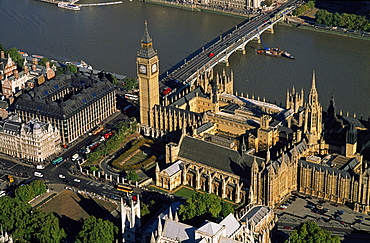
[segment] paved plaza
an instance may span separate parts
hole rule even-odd
[[[352,242],[356,241],[356,243],[365,242],[370,242],[370,215],[355,212],[349,207],[328,201],[305,195],[297,194],[295,200],[290,200],[292,204],[283,206],[275,211],[279,218],[278,225],[278,229],[283,232],[288,233],[301,223],[309,220],[318,223],[319,226],[339,236],[345,242]],[[355,235],[356,240],[352,239]],[[351,237],[351,241],[347,239]]]

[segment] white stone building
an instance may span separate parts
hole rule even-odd
[[[0,140],[2,141],[0,144],[0,152],[12,156],[25,159],[36,162],[41,162],[61,149],[61,141],[59,131],[58,129],[47,123],[41,122],[36,119],[31,120],[27,123],[23,123],[19,117],[13,114],[8,117],[7,119],[0,121]]]

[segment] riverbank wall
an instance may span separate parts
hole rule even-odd
[[[234,17],[245,18],[251,18],[255,16],[257,15],[255,14],[248,14],[243,11],[245,10],[227,9],[214,6],[209,6],[197,4],[193,4],[182,2],[171,1],[165,0],[139,0],[141,1],[149,3],[157,4],[167,6],[193,11],[202,12],[207,12],[221,14],[230,16]]]
[[[287,18],[283,21],[279,22],[278,24],[292,27],[304,29],[321,32],[348,37],[367,40],[370,40],[370,32],[366,32],[356,31],[346,29],[337,27],[333,27],[329,26],[319,25],[312,23],[308,23],[306,22],[302,19],[296,17],[294,18]]]
[[[370,40],[370,32],[362,32],[327,26],[318,25],[310,23],[305,22],[304,20],[297,17],[290,17],[282,21],[278,22],[278,24],[293,27],[299,28],[332,34],[354,38]],[[244,18],[251,18],[256,16],[259,14],[250,14],[243,12],[244,10],[227,9],[223,9],[218,6],[208,6],[196,4],[192,4],[183,2],[178,2],[166,0],[139,0],[141,1],[156,4],[178,8],[193,11],[203,12],[207,12],[225,15],[235,17]]]

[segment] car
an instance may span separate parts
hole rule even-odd
[[[364,219],[364,217],[359,215],[356,216],[356,217],[362,220]]]
[[[339,216],[335,216],[335,219],[337,220],[341,220],[343,219]]]
[[[332,206],[336,207],[340,206],[338,204],[332,203],[331,204]]]
[[[209,57],[214,57],[215,53],[211,52],[213,53],[209,53],[208,56]]]
[[[286,208],[281,207],[277,208],[280,210],[284,210]]]
[[[322,205],[318,205],[315,207],[319,210],[322,210],[323,208],[323,206]]]
[[[280,208],[284,208],[284,209],[288,207],[285,205],[281,205]]]
[[[77,184],[73,184],[73,186],[79,188],[81,186]]]
[[[76,178],[74,178],[73,181],[76,182],[80,182],[80,179]]]
[[[324,208],[321,210],[325,213],[329,212],[329,209],[325,208]]]
[[[40,172],[36,172],[38,171],[34,172],[34,176],[42,178],[44,175]]]
[[[58,178],[64,179],[66,177],[62,174],[57,175],[60,177]]]
[[[311,209],[315,208],[315,206],[310,204],[309,204],[307,205],[306,206],[306,207]]]
[[[319,203],[322,204],[326,203],[326,201],[324,200],[319,200]]]
[[[70,183],[70,181],[66,179],[64,179],[63,182],[66,183]]]
[[[337,213],[342,214],[344,214],[346,212],[339,210],[338,209]]]
[[[288,226],[284,226],[284,229],[290,229],[292,228]]]

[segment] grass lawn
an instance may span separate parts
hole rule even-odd
[[[188,188],[184,187],[181,188],[173,194],[176,196],[181,197],[186,199],[191,197],[192,195],[196,193],[197,192],[193,189]]]

